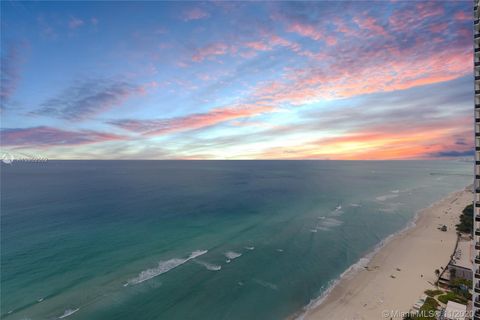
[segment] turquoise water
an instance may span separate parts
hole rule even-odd
[[[46,163],[15,163],[1,166],[1,315],[2,319],[209,319],[283,319],[297,312],[318,296],[345,270],[374,248],[382,239],[406,226],[417,210],[472,182],[472,164],[467,162],[427,161],[86,161],[51,161]]]

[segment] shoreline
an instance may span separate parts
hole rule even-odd
[[[385,311],[408,312],[425,290],[433,288],[435,279],[434,270],[446,266],[455,247],[456,239],[455,224],[459,223],[459,217],[463,208],[474,200],[470,185],[460,190],[455,191],[428,206],[417,211],[415,215],[404,228],[388,236],[379,243],[367,254],[346,270],[337,278],[331,281],[327,288],[318,298],[314,299],[300,311],[288,318],[297,320],[350,319],[402,319],[400,315],[396,318],[395,314],[385,315]],[[437,230],[438,226],[443,224],[448,226],[448,232]]]

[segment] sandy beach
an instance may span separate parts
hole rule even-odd
[[[401,319],[401,315],[395,316],[395,311],[408,312],[425,290],[434,288],[436,278],[434,270],[446,266],[455,247],[456,239],[455,225],[461,212],[473,199],[472,193],[468,188],[462,191],[454,192],[431,206],[420,211],[415,226],[394,236],[391,240],[374,255],[366,267],[346,274],[319,305],[307,311],[303,318],[315,320],[374,319]],[[448,232],[443,232],[437,229],[442,225],[448,226]]]

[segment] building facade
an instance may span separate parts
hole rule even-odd
[[[473,268],[474,270],[473,277],[474,291],[472,296],[473,298],[473,320],[480,320],[480,41],[479,6],[480,0],[474,0],[474,80],[475,95],[474,104],[474,116],[475,122],[474,126],[475,136],[475,167],[474,172],[475,176],[474,187],[474,225],[475,256]]]

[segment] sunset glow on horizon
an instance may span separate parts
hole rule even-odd
[[[322,159],[365,160],[461,158],[473,156],[473,64],[472,1],[312,2],[69,2],[32,2],[2,1],[1,86],[1,143],[3,152],[35,154],[52,159]]]

